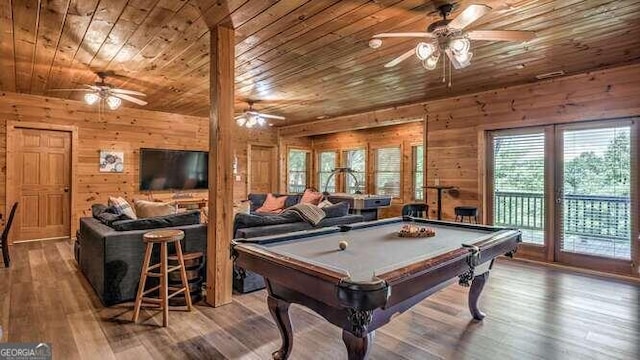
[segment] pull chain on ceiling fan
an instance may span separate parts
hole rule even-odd
[[[451,84],[451,65],[456,69],[462,69],[468,67],[473,56],[470,40],[499,41],[526,41],[535,37],[535,33],[530,31],[484,30],[463,31],[465,28],[491,11],[491,6],[474,4],[467,7],[453,20],[447,19],[454,8],[454,4],[445,4],[437,7],[442,19],[429,25],[426,32],[411,32],[383,33],[374,35],[369,42],[369,46],[374,49],[381,47],[385,38],[410,38],[427,39],[418,43],[415,48],[411,49],[385,64],[386,68],[394,67],[414,54],[421,62],[423,67],[428,70],[435,70],[441,57],[443,65],[443,82],[445,82],[446,74],[446,62],[441,53],[445,53],[449,61],[449,88]]]

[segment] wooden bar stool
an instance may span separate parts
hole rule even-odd
[[[169,299],[178,294],[184,293],[186,302],[187,310],[191,311],[192,305],[191,300],[184,263],[184,259],[180,242],[184,237],[184,232],[181,230],[159,230],[149,232],[143,235],[143,240],[146,244],[146,250],[142,268],[140,281],[134,308],[133,321],[137,323],[139,316],[142,303],[158,306],[163,310],[163,327],[168,326]],[[167,243],[174,243],[175,246],[178,265],[168,267]],[[175,271],[180,271],[182,287],[169,287],[168,282],[169,273]],[[160,264],[150,265],[152,252],[154,244],[160,244]],[[160,285],[145,290],[147,277],[156,277],[160,279]],[[159,298],[153,298],[144,296],[157,290],[159,291]],[[152,271],[159,268],[159,272]]]

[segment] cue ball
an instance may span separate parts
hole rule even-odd
[[[348,242],[343,240],[339,242],[339,246],[340,250],[345,250],[348,246]]]

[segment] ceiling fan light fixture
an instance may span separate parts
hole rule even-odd
[[[122,103],[122,101],[120,98],[113,96],[108,96],[106,100],[107,106],[108,104],[109,109],[114,110],[118,109]]]
[[[422,61],[422,64],[425,69],[430,70],[434,70],[437,66],[437,65],[439,58],[439,54],[435,54]]]
[[[416,56],[422,61],[426,60],[427,59],[433,55],[435,51],[435,46],[432,44],[423,42],[419,42],[416,47]]]
[[[375,49],[379,48],[382,44],[382,40],[378,38],[372,38],[369,42],[368,44],[370,48]]]
[[[457,37],[452,39],[448,41],[448,46],[452,51],[455,55],[468,53],[470,49],[470,40],[464,37]]]
[[[256,120],[258,125],[260,126],[264,126],[266,122],[265,119],[260,116],[256,116],[257,120]]]
[[[100,99],[99,95],[95,93],[88,93],[84,95],[84,100],[88,105],[92,105],[98,102]]]
[[[458,63],[464,67],[470,65],[470,61],[473,55],[473,53],[471,52],[466,52],[464,53],[458,54],[454,54],[454,56]]]
[[[245,117],[243,116],[236,118],[236,121],[237,125],[241,127],[245,125],[246,121]]]

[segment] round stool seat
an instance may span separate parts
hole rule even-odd
[[[471,206],[459,206],[454,208],[455,214],[457,216],[473,216],[473,217],[477,216],[477,207]]]
[[[173,242],[182,240],[185,236],[184,231],[180,230],[170,229],[165,230],[157,230],[145,233],[143,236],[143,242],[159,243],[168,242]]]

